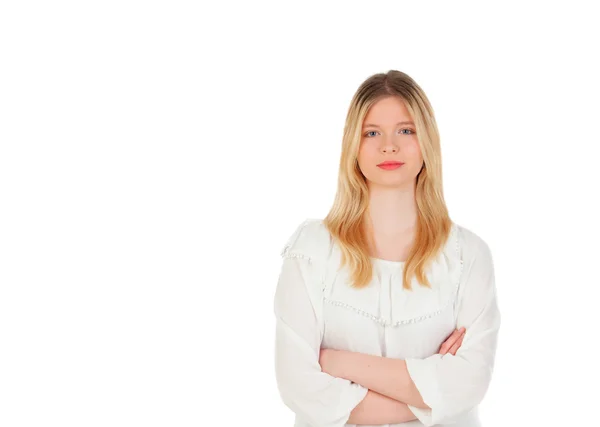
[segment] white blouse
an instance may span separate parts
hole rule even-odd
[[[346,266],[338,272],[341,251],[320,219],[305,219],[288,239],[281,253],[283,260],[274,300],[276,321],[275,369],[279,392],[284,403],[296,414],[294,427],[355,427],[347,422],[351,412],[366,395],[367,389],[361,385],[322,372],[318,361],[320,348],[330,348],[406,360],[408,371],[429,410],[408,405],[417,420],[383,427],[451,425],[455,427],[480,427],[477,408],[486,393],[491,380],[501,319],[497,300],[491,251],[485,241],[469,230],[453,222],[448,241],[426,274],[433,288],[422,287],[413,277],[412,291],[402,289],[402,263],[372,257],[375,275],[368,287],[359,290],[349,287],[349,270]],[[454,330],[464,326],[467,330],[457,354],[438,355],[439,347]]]

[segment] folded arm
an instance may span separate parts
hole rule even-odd
[[[363,425],[365,424],[370,425],[393,424],[408,422],[417,419],[406,403],[401,402],[378,393],[369,389],[365,398],[353,409],[349,419],[347,422],[351,424]]]
[[[423,400],[408,371],[405,360],[384,357],[340,350],[324,349],[320,355],[320,361],[324,371],[335,377],[347,379],[362,386],[400,402],[421,408],[429,408]]]
[[[427,426],[443,423],[451,423],[480,403],[487,391],[491,380],[501,319],[497,300],[492,256],[486,243],[478,238],[465,251],[465,261],[457,301],[457,328],[466,327],[466,333],[461,346],[455,354],[434,354],[426,358],[395,359],[328,349],[322,358],[325,371],[407,404],[409,408],[420,421]]]

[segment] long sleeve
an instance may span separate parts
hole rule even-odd
[[[275,357],[276,376],[279,392],[283,401],[300,419],[314,427],[341,427],[346,424],[352,410],[365,398],[368,389],[345,379],[333,377],[321,371],[319,359],[321,341],[320,318],[320,291],[312,279],[310,270],[313,266],[309,257],[295,257],[284,257],[275,295],[276,334]]]
[[[463,253],[463,268],[456,305],[457,315],[457,328],[466,327],[466,333],[461,346],[454,356],[450,352],[443,355],[435,354],[424,359],[410,358],[406,360],[408,372],[425,402],[432,409],[425,409],[408,405],[417,418],[427,427],[442,423],[452,423],[482,401],[491,381],[501,319],[497,298],[493,261],[489,246],[480,238],[468,230],[463,230],[465,243]]]

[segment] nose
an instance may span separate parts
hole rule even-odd
[[[398,147],[394,144],[393,139],[394,138],[386,138],[381,148],[383,153],[395,153],[398,151]]]

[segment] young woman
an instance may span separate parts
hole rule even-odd
[[[296,415],[295,427],[390,426],[428,426],[452,424],[456,427],[480,427],[477,409],[490,384],[494,363],[500,319],[490,247],[480,236],[450,220],[443,196],[440,142],[432,107],[421,88],[407,74],[393,70],[371,76],[359,87],[351,102],[344,129],[337,195],[329,214],[323,219],[307,218],[292,232],[282,250],[283,262],[275,294],[276,334],[275,362],[277,383],[282,400]]]

